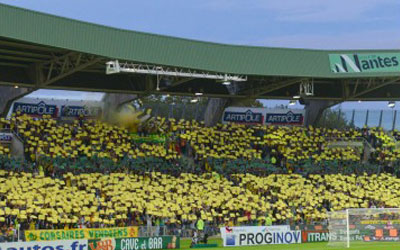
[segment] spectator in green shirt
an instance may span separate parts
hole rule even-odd
[[[272,219],[268,214],[266,217],[265,225],[268,226],[272,226]]]

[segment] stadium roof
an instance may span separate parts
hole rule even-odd
[[[0,82],[38,88],[66,89],[98,91],[123,92],[147,94],[156,92],[183,95],[201,91],[210,96],[231,96],[233,92],[238,97],[279,98],[287,99],[298,93],[300,82],[308,81],[315,83],[314,98],[321,99],[348,100],[369,99],[385,100],[400,96],[400,91],[393,87],[399,82],[400,72],[394,62],[386,63],[394,69],[384,70],[356,70],[361,67],[350,63],[342,68],[339,62],[345,63],[339,55],[347,55],[349,59],[354,55],[369,57],[379,55],[383,56],[380,63],[384,66],[384,57],[392,58],[400,55],[400,50],[355,50],[349,51],[276,48],[230,45],[198,41],[120,29],[79,21],[0,4]],[[105,75],[105,62],[118,59],[119,61],[201,71],[245,75],[249,81],[235,85],[236,90],[230,89],[214,80],[174,78],[161,83],[160,90],[156,91],[155,76],[132,74]]]

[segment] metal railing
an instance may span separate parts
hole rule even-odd
[[[370,127],[381,127],[387,130],[392,130],[400,128],[400,117],[397,110],[354,110],[338,109],[334,109],[326,110],[322,115],[320,123],[324,125],[328,123],[336,123],[340,124],[344,123],[348,126],[352,126],[356,127],[361,128],[365,126]]]

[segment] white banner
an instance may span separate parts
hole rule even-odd
[[[34,242],[36,241],[28,242],[16,242],[4,243],[0,243],[0,249],[3,250],[89,250],[88,245],[88,240],[64,240],[62,241],[48,241]]]
[[[220,228],[221,236],[223,242],[223,246],[243,246],[254,245],[277,244],[290,244],[301,243],[301,231],[291,231],[289,225],[285,225],[281,226],[259,226],[237,227],[226,227]]]
[[[222,118],[222,123],[227,123],[231,122],[252,125],[278,125],[301,126],[304,124],[305,114],[305,110],[301,109],[276,109],[260,108],[238,107],[229,107],[224,110]]]
[[[13,134],[12,133],[4,132],[0,132],[0,143],[11,143],[13,138]]]
[[[95,118],[101,116],[103,108],[103,103],[95,101],[62,100],[50,99],[41,99],[26,97],[22,97],[24,98],[19,99],[13,103],[8,115],[9,118],[13,113],[19,112],[22,114],[26,114],[35,117],[46,115],[50,115],[51,117],[56,118],[60,117],[66,119],[72,119],[80,117],[87,118]]]

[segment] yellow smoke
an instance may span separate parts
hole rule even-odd
[[[137,133],[139,127],[143,126],[150,117],[151,111],[151,109],[148,109],[144,112],[136,109],[133,105],[129,104],[130,105],[127,105],[119,111],[116,112],[113,116],[113,121],[119,126],[127,129],[131,132],[133,133]]]

